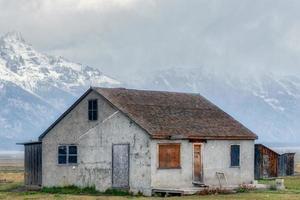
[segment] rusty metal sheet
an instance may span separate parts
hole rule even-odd
[[[114,144],[112,148],[113,148],[112,159],[112,184],[113,188],[129,188],[129,144]]]

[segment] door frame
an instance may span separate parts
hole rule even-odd
[[[119,189],[129,189],[130,187],[130,160],[130,143],[115,143],[117,144],[112,144],[112,154],[111,158],[112,158],[111,164],[112,168],[111,179],[112,188]],[[127,187],[115,187],[113,186],[114,184],[113,180],[114,168],[113,155],[114,157],[114,146],[116,146],[117,145],[127,145],[128,147],[128,180]]]
[[[203,164],[203,143],[193,143],[192,152],[192,181],[195,182],[194,167],[194,159],[195,145],[200,145],[200,151],[201,151],[200,155],[201,167],[201,179],[203,179],[199,181],[203,183],[204,182],[203,178],[204,180]]]

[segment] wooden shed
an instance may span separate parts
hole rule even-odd
[[[285,153],[279,156],[279,175],[282,176],[290,176],[294,175],[294,164],[295,166],[294,159],[295,153]]]
[[[255,179],[267,178],[276,177],[279,175],[278,163],[280,155],[276,152],[265,146],[261,144],[255,144]]]
[[[41,187],[42,183],[42,143],[38,141],[36,142],[32,142],[22,143],[23,146],[24,144],[24,169],[24,183],[26,187],[30,188],[34,188]]]

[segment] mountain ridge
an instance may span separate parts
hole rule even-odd
[[[0,107],[0,150],[16,149],[15,143],[35,139],[87,89],[91,86],[112,87],[128,87],[138,89],[163,90],[168,91],[199,93],[239,121],[259,136],[258,142],[271,143],[284,143],[288,144],[295,143],[300,144],[299,130],[300,126],[297,121],[300,116],[300,77],[296,75],[286,75],[274,74],[269,72],[237,74],[229,70],[219,71],[205,67],[189,68],[173,68],[154,71],[147,73],[137,72],[133,77],[133,81],[128,80],[118,81],[104,74],[98,69],[72,62],[60,56],[53,56],[38,52],[32,46],[26,42],[20,33],[13,32],[0,37]]]
[[[0,105],[4,108],[0,112],[0,126],[2,129],[0,132],[0,146],[14,149],[15,142],[27,140],[34,138],[64,110],[85,90],[92,85],[99,86],[111,87],[120,85],[120,82],[105,75],[98,69],[71,62],[61,57],[51,56],[36,51],[30,44],[26,43],[21,34],[17,32],[12,32],[0,37]]]
[[[296,143],[300,144],[300,139],[298,131],[300,127],[296,121],[300,116],[300,77],[274,74],[270,73],[257,75],[253,74],[249,74],[241,76],[229,72],[217,73],[204,68],[199,67],[190,69],[176,68],[167,69],[158,71],[151,74],[147,74],[145,80],[140,80],[139,85],[143,88],[162,90],[188,92],[194,92],[199,93],[211,101],[243,124],[254,132],[258,134],[259,138],[258,142],[275,143],[281,142],[290,143]]]

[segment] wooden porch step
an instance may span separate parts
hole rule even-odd
[[[201,191],[207,188],[209,186],[205,185],[204,187],[199,187],[182,188],[153,188],[152,191],[152,195],[159,194],[162,196],[175,196],[192,195],[196,194]]]
[[[166,189],[160,188],[162,189],[152,189],[152,195],[161,194],[159,195],[164,196],[166,197],[171,195],[175,195],[180,196],[184,195],[184,191],[183,190],[167,188]]]
[[[197,187],[202,187],[207,188],[210,186],[203,184],[205,183],[201,182],[193,181],[193,185]]]

